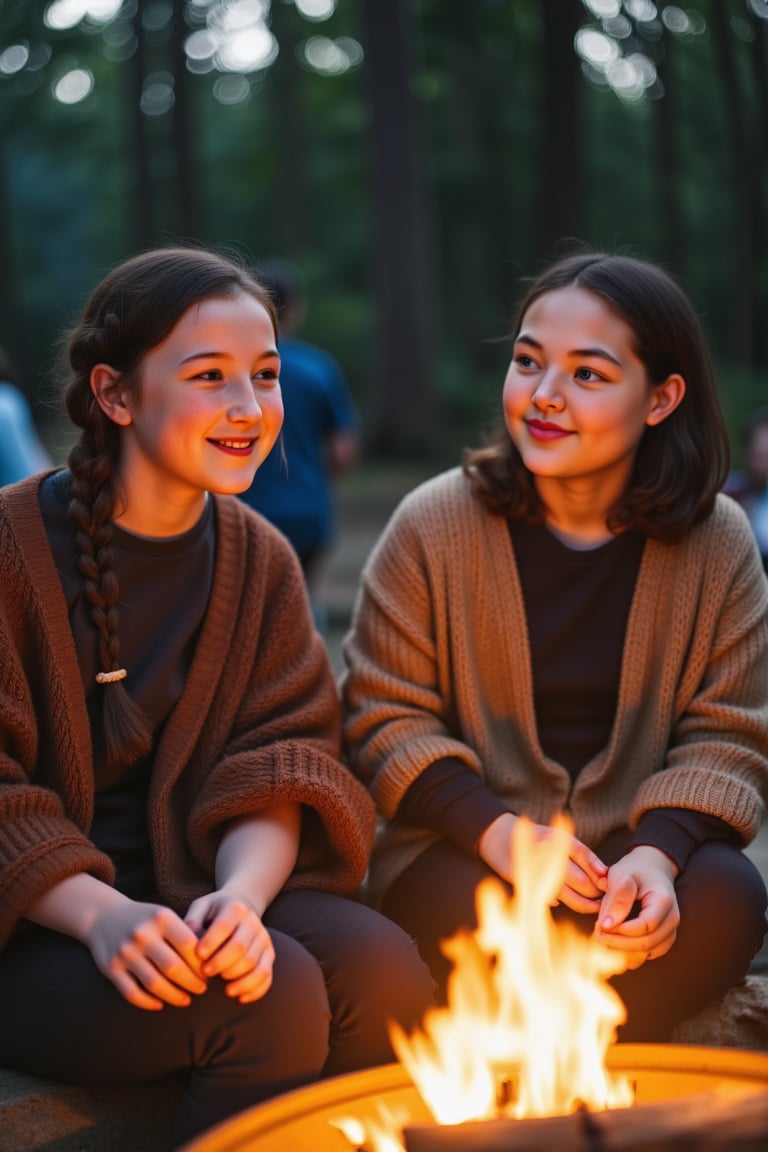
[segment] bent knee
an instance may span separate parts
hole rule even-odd
[[[685,870],[678,882],[678,894],[682,923],[690,922],[691,916],[700,923],[708,923],[721,941],[729,941],[733,950],[743,950],[751,957],[761,946],[766,930],[766,911],[768,896],[762,876],[749,857],[734,847],[717,842],[704,845],[693,853]]]
[[[270,1014],[274,1021],[275,1038],[282,1037],[287,1046],[289,1059],[295,1058],[297,1037],[301,1037],[302,1058],[313,1068],[322,1068],[328,1052],[331,1012],[323,973],[316,959],[298,942],[279,933],[270,933],[275,947],[275,956],[272,984],[264,1000],[270,1000]]]
[[[435,1003],[435,983],[428,966],[420,954],[417,944],[407,932],[382,914],[369,909],[360,909],[361,921],[354,945],[337,975],[345,982],[348,992],[367,1005],[370,1012],[380,1011],[383,1017],[396,1020],[404,1027],[411,1027],[420,1021],[426,1010]]]

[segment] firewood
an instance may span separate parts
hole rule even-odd
[[[768,1090],[728,1088],[643,1106],[597,1112],[580,1111],[566,1116],[519,1120],[505,1118],[448,1126],[419,1124],[407,1127],[402,1134],[407,1152],[550,1152],[555,1149],[571,1152],[734,1152],[765,1152],[768,1147]]]

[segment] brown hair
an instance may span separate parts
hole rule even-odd
[[[667,542],[677,541],[694,525],[708,516],[728,473],[730,456],[728,435],[717,392],[712,362],[704,332],[688,297],[672,277],[656,265],[630,256],[580,252],[555,262],[534,281],[520,307],[513,333],[516,338],[528,307],[543,294],[575,284],[602,298],[619,318],[632,329],[635,353],[645,366],[651,385],[661,384],[670,374],[679,373],[687,385],[682,402],[666,420],[644,431],[628,487],[607,520],[612,532],[630,529]],[[477,495],[491,512],[514,519],[541,521],[544,511],[532,478],[502,422],[486,445],[466,452],[463,467]]]
[[[277,332],[275,312],[269,294],[237,259],[206,249],[187,247],[154,249],[134,256],[110,271],[93,292],[77,325],[66,340],[65,350],[69,379],[64,398],[68,415],[82,433],[67,457],[74,487],[69,513],[76,527],[79,567],[98,640],[99,661],[102,675],[120,671],[118,588],[111,545],[113,513],[121,495],[117,488],[117,471],[121,442],[120,428],[103,413],[90,388],[91,370],[99,363],[109,364],[119,375],[116,384],[122,391],[139,390],[143,357],[162,342],[192,305],[209,298],[228,298],[241,291],[253,295],[266,309]],[[127,764],[150,752],[152,736],[148,723],[128,694],[120,678],[103,682],[102,738],[104,755],[109,765]]]

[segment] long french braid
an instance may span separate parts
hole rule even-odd
[[[102,328],[83,327],[70,338],[69,357],[74,376],[66,397],[68,411],[72,421],[84,430],[68,455],[68,463],[72,476],[73,492],[69,513],[76,526],[76,538],[79,551],[77,563],[84,580],[84,588],[98,640],[99,663],[104,679],[102,726],[103,754],[109,766],[132,762],[148,753],[151,746],[151,733],[148,722],[125,689],[120,661],[119,620],[117,605],[119,588],[114,569],[112,542],[112,517],[118,497],[115,487],[115,466],[119,451],[118,427],[103,414],[90,389],[90,372],[93,365],[105,360],[110,347],[109,333],[115,331],[116,318],[109,313]]]
[[[130,672],[121,667],[118,605],[119,591],[112,546],[112,521],[122,496],[117,479],[121,445],[121,429],[103,412],[91,389],[91,373],[96,364],[108,364],[118,375],[112,387],[124,393],[140,389],[142,358],[165,339],[189,307],[208,298],[225,298],[240,290],[250,293],[266,308],[277,331],[274,307],[266,288],[236,259],[202,248],[155,249],[135,256],[109,273],[92,294],[78,326],[72,331],[65,349],[70,379],[65,394],[66,412],[82,433],[67,457],[74,487],[69,513],[75,525],[79,552],[77,560],[97,637],[100,670],[96,678],[103,691],[101,740],[103,754],[109,766],[125,765],[150,752],[152,740],[150,725],[130,696],[126,680]]]

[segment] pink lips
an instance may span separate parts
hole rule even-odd
[[[525,422],[530,435],[533,439],[541,441],[552,441],[564,438],[573,434],[570,430],[565,429],[553,423],[533,419]]]

